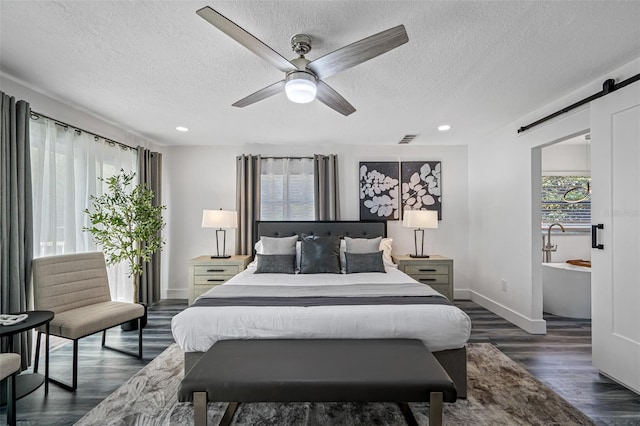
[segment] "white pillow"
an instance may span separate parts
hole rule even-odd
[[[393,238],[381,238],[378,251],[379,250],[383,251],[383,261],[385,266],[398,267],[393,262],[391,255],[392,251],[392,246]],[[346,272],[346,255],[345,255],[347,244],[344,238],[343,240],[342,238],[340,246],[340,258],[342,274]]]
[[[301,241],[296,241],[296,246],[295,250],[296,254],[296,271],[299,271],[300,267],[301,255]],[[264,251],[262,240],[257,241],[254,246],[256,254],[265,254]],[[253,260],[246,268],[257,266],[257,260]]]
[[[393,238],[382,238],[380,244],[379,249],[383,251],[383,259],[385,266],[391,266],[395,267],[398,266],[394,264],[392,258],[392,246]]]
[[[379,251],[379,247],[382,237],[369,238],[357,238],[343,237],[346,244],[346,251],[350,253],[362,254],[365,253],[371,253]]]
[[[283,237],[261,237],[262,247],[263,254],[270,255],[291,254],[295,254],[295,246],[298,236],[294,235],[295,236]]]

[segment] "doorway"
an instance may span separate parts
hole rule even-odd
[[[542,297],[543,313],[569,318],[584,319],[591,319],[591,258],[590,235],[591,213],[591,179],[590,134],[587,133],[544,146],[541,151],[541,217],[540,228],[542,245],[541,254]]]

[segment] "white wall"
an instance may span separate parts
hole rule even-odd
[[[474,278],[471,284],[471,298],[477,302],[532,333],[546,333],[546,324],[542,317],[542,294],[540,273],[541,241],[539,226],[539,209],[532,205],[532,193],[534,189],[534,180],[538,180],[541,173],[540,156],[540,147],[585,132],[589,129],[589,113],[588,105],[572,111],[523,133],[517,133],[518,128],[601,90],[603,81],[609,77],[620,81],[638,73],[640,68],[640,58],[607,74],[578,90],[500,129],[477,143],[469,144],[469,210],[470,243],[469,250]],[[501,290],[501,279],[508,280],[507,292]]]
[[[386,161],[419,160],[442,161],[443,217],[438,229],[426,230],[425,251],[453,258],[455,286],[459,295],[465,296],[470,285],[470,274],[467,249],[468,245],[468,181],[467,146],[398,146],[326,145],[321,148],[304,147],[293,145],[274,145],[252,144],[239,147],[232,146],[198,147],[169,147],[164,159],[165,181],[170,182],[166,188],[169,193],[165,201],[169,205],[170,228],[167,249],[169,268],[169,280],[163,296],[167,298],[187,298],[188,278],[187,263],[189,259],[204,254],[212,253],[214,242],[213,231],[200,228],[202,209],[235,209],[235,157],[241,153],[259,154],[266,156],[303,156],[315,154],[338,154],[340,188],[341,220],[359,220],[358,173],[359,161]],[[398,254],[413,252],[413,230],[402,227],[400,221],[389,221],[388,226],[389,235],[394,238],[393,251]],[[235,247],[235,235],[232,231],[227,233],[227,252],[232,253]]]

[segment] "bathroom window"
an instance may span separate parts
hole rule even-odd
[[[550,224],[558,222],[570,230],[578,232],[589,232],[591,220],[591,196],[590,177],[586,176],[542,176],[542,228],[546,229]]]

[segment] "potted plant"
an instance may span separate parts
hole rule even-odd
[[[143,272],[142,265],[150,260],[151,255],[161,248],[164,243],[160,232],[165,226],[162,216],[162,210],[167,207],[152,205],[153,191],[143,184],[131,186],[136,173],[121,170],[120,174],[107,178],[97,178],[107,184],[107,191],[99,196],[90,196],[91,210],[86,209],[91,225],[82,229],[91,233],[95,241],[102,249],[105,254],[107,264],[112,265],[127,260],[129,268],[128,272],[133,281],[133,302],[138,303],[138,292],[139,278]],[[143,323],[146,323],[146,307]],[[126,329],[131,327],[122,326]]]

